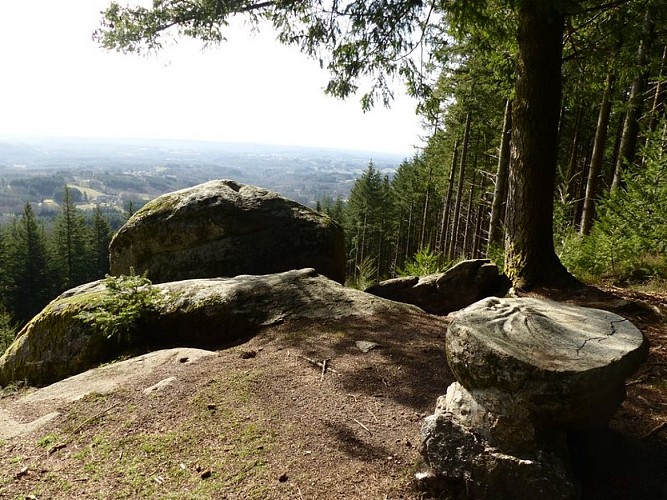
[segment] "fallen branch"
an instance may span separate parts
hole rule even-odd
[[[645,434],[642,438],[643,439],[647,438],[661,431],[662,429],[667,428],[667,420],[665,420]]]
[[[649,377],[648,375],[643,375],[634,380],[629,381],[625,384],[626,386],[627,387],[638,384],[644,383]]]
[[[323,369],[323,371],[324,371],[326,364],[329,360],[328,359],[323,363],[312,359],[302,355],[299,355],[301,358],[314,365]],[[338,374],[338,372],[332,368],[328,367],[325,369],[328,370],[334,373]]]
[[[68,442],[72,439],[74,435],[91,422],[97,419],[105,414],[120,404],[120,402],[117,402],[112,405],[85,420],[80,424],[72,431],[68,435],[65,439],[49,448],[46,453],[49,455],[65,447]]]

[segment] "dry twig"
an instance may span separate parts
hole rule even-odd
[[[80,424],[72,431],[68,435],[65,439],[48,449],[47,454],[50,455],[56,451],[65,447],[67,443],[71,440],[76,433],[77,433],[84,427],[91,422],[102,416],[120,404],[120,402],[117,402],[112,405],[85,420]]]
[[[655,434],[656,434],[665,428],[667,428],[667,420],[665,420],[658,425],[652,429],[641,438],[643,439],[647,438]]]
[[[356,419],[353,418],[354,421],[364,429],[370,433],[372,434],[372,433],[369,428],[362,423]]]
[[[325,363],[327,363],[331,360],[326,359],[324,363],[317,361],[302,355],[299,355],[299,357],[316,366],[324,369]],[[326,369],[334,373],[338,374],[338,372],[332,368],[328,367]]]

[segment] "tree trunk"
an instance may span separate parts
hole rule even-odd
[[[622,113],[618,113],[616,122],[614,140],[614,144],[610,161],[611,165],[608,172],[606,173],[605,178],[607,188],[611,189],[611,188],[615,174],[615,167],[617,163],[620,149],[620,144],[622,135],[624,118]]]
[[[602,167],[608,128],[611,110],[611,97],[615,80],[615,75],[609,71],[607,77],[599,112],[593,149],[587,181],[580,230],[581,235],[589,235],[594,217],[595,201],[597,193],[598,182]]]
[[[565,185],[566,192],[568,197],[567,200],[571,202],[576,196],[576,185],[575,178],[579,156],[581,130],[583,115],[583,111],[581,106],[579,106],[576,115],[573,133],[569,160],[567,169],[563,180]]]
[[[528,1],[522,3],[519,9],[517,75],[513,108],[513,124],[508,199],[505,271],[518,289],[526,289],[540,285],[568,286],[577,283],[560,262],[555,252],[553,240],[553,221],[554,193],[557,163],[559,106],[561,101],[561,67],[564,14],[549,4],[542,2]]]
[[[444,203],[441,225],[441,236],[438,247],[444,253],[446,253],[445,243],[447,241],[447,235],[449,228],[449,218],[451,207],[451,201],[453,190],[453,186],[458,155],[458,148],[459,142],[457,138],[455,142],[451,166],[447,192]]]
[[[479,187],[480,195],[477,211],[474,236],[472,252],[473,259],[482,257],[482,239],[483,225],[485,214],[485,208],[487,204],[485,191],[486,179],[484,175],[481,175]],[[487,242],[487,248],[488,246],[488,240]]]
[[[430,197],[430,188],[432,177],[432,168],[429,168],[429,173],[423,211],[422,223],[420,241],[420,245],[418,251],[425,247],[424,246],[425,237],[426,233],[427,219]]]
[[[471,184],[466,217],[465,233],[462,253],[465,257],[470,255],[469,249],[471,238],[474,238],[474,230],[472,227],[474,223],[473,214],[476,177],[478,171],[474,170]]]
[[[507,181],[510,157],[510,147],[512,123],[512,104],[510,100],[507,100],[500,146],[495,186],[491,211],[491,218],[489,228],[489,246],[502,244],[502,226],[504,221],[507,193]]]
[[[656,130],[660,116],[667,100],[667,94],[665,91],[665,86],[663,81],[665,70],[667,67],[667,45],[664,45],[660,68],[657,79],[653,96],[653,102],[649,116],[648,131],[653,132]],[[645,140],[644,147],[647,148],[649,141],[649,133]],[[645,157],[642,157],[642,168],[645,162]]]
[[[648,55],[655,33],[655,26],[652,10],[649,6],[644,19],[644,25],[637,56],[637,73],[632,83],[628,100],[628,106],[625,118],[619,153],[615,169],[611,188],[612,192],[619,188],[622,183],[622,172],[625,165],[634,162],[639,132],[639,122],[642,113],[644,94],[647,87],[648,66],[647,68]]]
[[[471,118],[468,112],[466,119],[462,149],[459,172],[456,201],[453,220],[451,236],[448,256],[449,260],[453,260],[454,258],[458,236],[460,217],[460,212],[465,175],[466,160],[470,131],[470,126]]]

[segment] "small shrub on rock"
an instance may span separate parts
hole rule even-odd
[[[130,269],[130,275],[111,276],[107,275],[103,282],[108,292],[102,297],[93,310],[84,311],[75,316],[102,331],[110,339],[114,338],[120,343],[129,342],[132,334],[136,329],[138,320],[148,314],[157,310],[165,299],[161,291],[144,275],[136,275],[134,269]]]

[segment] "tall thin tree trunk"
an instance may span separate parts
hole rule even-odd
[[[642,113],[644,94],[647,87],[648,65],[648,54],[655,35],[655,25],[653,17],[653,8],[649,6],[645,15],[643,29],[637,55],[637,73],[632,83],[628,100],[628,106],[625,118],[619,153],[615,168],[613,181],[611,187],[612,192],[618,189],[622,182],[622,173],[625,165],[634,163],[639,132],[639,121]]]
[[[451,236],[450,241],[450,245],[448,251],[448,256],[449,260],[453,260],[455,254],[460,220],[460,210],[462,198],[465,175],[466,160],[470,131],[471,116],[469,112],[466,117],[463,142],[460,162],[456,201],[453,219]]]
[[[464,240],[462,252],[465,258],[465,256],[469,255],[468,249],[469,250],[471,238],[473,237],[473,231],[474,231],[472,227],[474,223],[473,216],[473,201],[475,193],[476,184],[476,177],[478,171],[474,170],[472,180],[470,187],[470,193],[468,203],[466,218],[466,222]]]
[[[665,45],[663,49],[663,53],[661,61],[660,70],[657,78],[651,110],[649,116],[648,130],[653,133],[656,129],[659,121],[659,118],[665,105],[665,101],[667,100],[667,92],[665,92],[665,86],[663,81],[665,70],[667,67],[667,45]],[[643,145],[647,148],[650,138],[648,134]],[[643,167],[646,159],[643,155],[642,160],[642,165]]]
[[[559,106],[561,101],[561,67],[564,26],[564,13],[553,3],[527,1],[519,3],[517,40],[518,45],[512,139],[508,197],[505,271],[518,289],[524,289],[539,285],[569,286],[577,283],[556,256],[553,239],[553,221],[554,193],[557,163]]]
[[[619,153],[622,134],[623,128],[624,116],[622,113],[618,113],[618,115],[615,130],[614,140],[614,144],[610,161],[611,166],[606,174],[605,178],[606,182],[606,186],[610,189],[615,175],[615,167],[618,162]]]
[[[407,233],[405,252],[405,256],[404,261],[406,261],[411,257],[410,250],[410,239],[412,227],[412,223],[413,203],[411,199],[409,213]]]
[[[667,45],[665,45],[663,49],[663,53],[661,61],[660,69],[656,83],[653,101],[648,128],[651,132],[655,131],[659,120],[659,116],[663,110],[667,96],[667,93],[665,89],[665,72],[667,69]]]
[[[563,181],[564,181],[569,201],[574,200],[576,191],[574,179],[577,167],[577,163],[579,158],[579,149],[583,111],[581,106],[579,106],[576,116],[568,164]]]
[[[477,214],[476,219],[472,254],[474,258],[478,258],[482,256],[481,247],[482,249],[482,238],[484,218],[487,204],[485,188],[486,184],[486,179],[484,175],[480,175],[480,180],[479,188],[480,196],[477,208]],[[487,250],[488,248],[488,237],[487,239]]]
[[[451,207],[451,201],[457,161],[458,155],[459,139],[455,141],[450,172],[447,193],[444,201],[442,218],[441,223],[441,238],[438,246],[440,251],[446,254],[445,242],[449,241],[447,238],[449,227],[450,227],[449,222]]]
[[[577,177],[576,182],[576,186],[574,204],[573,211],[574,209],[574,224],[576,229],[579,231],[581,219],[583,212],[583,204],[585,196],[586,186],[590,168],[589,169],[590,159],[587,155],[581,161],[582,166],[581,171]],[[584,151],[592,151],[592,139],[591,137]]]
[[[595,200],[597,196],[598,182],[603,164],[604,152],[607,137],[608,127],[611,111],[611,97],[615,80],[615,73],[609,72],[607,76],[599,112],[593,148],[586,186],[580,230],[581,235],[589,235],[591,229],[594,216],[595,204]]]
[[[424,247],[425,236],[426,232],[427,220],[428,209],[429,207],[430,189],[432,177],[432,168],[429,168],[429,174],[427,183],[427,187],[424,205],[422,223],[420,241],[420,249]]]
[[[494,193],[491,210],[491,218],[489,228],[489,246],[494,245],[500,245],[502,242],[502,228],[505,212],[507,193],[507,183],[510,155],[510,149],[512,122],[512,104],[510,100],[507,100],[505,110],[504,120],[499,151],[499,155]]]

